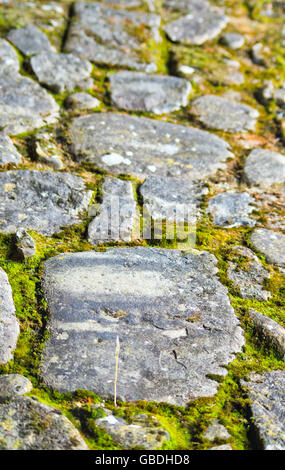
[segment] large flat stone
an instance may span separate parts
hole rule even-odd
[[[192,179],[200,179],[216,173],[217,170],[226,168],[225,161],[233,156],[226,142],[214,135],[197,129],[141,117],[130,116],[113,113],[97,113],[75,119],[71,128],[71,134],[73,141],[73,150],[78,159],[86,158],[97,166],[117,174],[126,173],[134,175],[141,179],[149,175],[180,177]]]
[[[50,235],[60,230],[61,227],[73,224],[80,221],[79,215],[80,211],[87,210],[89,202],[91,198],[92,192],[86,190],[84,180],[78,177],[65,173],[59,173],[46,171],[26,170],[20,170],[18,171],[9,171],[0,173],[0,232],[5,233],[9,233],[16,232],[19,228],[33,230],[37,231],[45,235]]]
[[[12,296],[12,290],[8,280],[8,278],[4,270],[0,267],[0,364],[6,363],[12,359],[12,353],[16,347],[18,336],[20,331],[19,324],[15,315],[15,308]]]
[[[17,165],[17,164],[21,162],[22,157],[21,156],[13,144],[11,140],[4,132],[0,132],[0,165],[4,165],[8,163],[13,163]]]
[[[112,248],[104,252],[86,252],[60,255],[45,262],[44,288],[50,314],[49,332],[50,336],[45,346],[41,368],[41,375],[48,386],[61,391],[72,391],[78,389],[88,389],[106,398],[113,398],[116,342],[118,335],[120,346],[117,398],[125,401],[148,400],[183,405],[198,397],[213,396],[218,388],[218,383],[208,377],[209,373],[221,376],[227,375],[226,365],[233,359],[244,343],[243,334],[228,298],[226,289],[217,278],[216,257],[206,252],[187,252],[154,248]]]
[[[252,233],[251,238],[251,242],[254,248],[264,255],[267,260],[270,264],[275,264],[284,268],[285,264],[285,235],[281,233],[262,228],[258,228]]]
[[[55,52],[55,48],[51,45],[45,33],[43,32],[33,24],[29,24],[24,27],[20,28],[12,29],[9,33],[7,37],[23,54],[30,56],[37,54],[41,52]]]
[[[245,163],[244,174],[246,181],[251,185],[264,186],[262,187],[270,186],[274,184],[279,184],[285,182],[285,156],[279,153],[266,150],[262,149],[254,149],[247,158]]]

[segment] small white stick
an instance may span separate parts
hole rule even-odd
[[[117,336],[116,343],[116,348],[115,357],[116,361],[115,372],[114,389],[114,406],[117,407],[117,400],[116,402],[117,394],[117,383],[118,369],[119,355],[120,349],[120,345],[119,336]]]

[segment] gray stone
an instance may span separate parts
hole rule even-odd
[[[0,233],[9,233],[16,232],[19,228],[33,230],[37,231],[45,235],[50,235],[60,230],[61,227],[80,222],[79,215],[80,211],[86,210],[89,202],[91,198],[92,192],[85,190],[85,184],[83,179],[66,173],[58,173],[46,171],[26,170],[21,170],[17,171],[7,171],[0,174]]]
[[[264,375],[252,374],[249,382],[242,381],[243,386],[248,390],[249,398],[251,402],[251,409],[253,417],[253,426],[260,440],[260,442],[264,450],[285,450],[285,428],[284,424],[285,410],[284,404],[285,398],[285,372],[281,370],[275,370],[265,373]]]
[[[260,262],[255,254],[250,249],[240,246],[232,248],[232,253],[237,260],[230,261],[228,271],[227,273],[229,278],[233,283],[234,287],[238,289],[239,293],[242,298],[252,298],[261,301],[267,301],[270,296],[271,298],[271,293],[263,289],[264,281],[270,277],[270,275]],[[243,258],[246,262],[241,269],[239,262]]]
[[[221,39],[223,44],[224,44],[230,48],[231,49],[238,49],[242,47],[244,45],[245,41],[244,36],[240,35],[242,34],[234,33],[224,33]]]
[[[285,361],[285,328],[278,323],[273,320],[265,315],[250,308],[250,317],[253,322],[256,329],[261,335],[262,339],[277,351],[283,358]]]
[[[24,259],[32,257],[35,255],[35,243],[32,237],[23,229],[19,229],[16,233],[16,242],[17,250],[21,258]]]
[[[30,147],[33,155],[33,159],[44,164],[56,169],[61,170],[64,166],[63,159],[63,155],[61,150],[49,132],[39,132],[31,141]]]
[[[139,237],[139,215],[134,195],[134,190],[130,181],[125,181],[117,179],[111,177],[107,177],[104,182],[102,187],[103,199],[100,209],[100,215],[94,218],[88,227],[88,236],[89,242],[95,245],[97,244],[115,241],[129,242],[133,239]]]
[[[0,404],[0,448],[3,450],[88,450],[88,448],[77,430],[73,425],[66,417],[62,415],[61,411],[29,397],[15,397],[8,402]]]
[[[15,50],[9,43],[9,42],[4,39],[0,38],[0,74],[7,70],[11,72],[18,72],[19,70],[19,60],[17,54]]]
[[[30,24],[21,28],[13,29],[10,31],[7,37],[24,55],[31,56],[37,54],[41,52],[55,52],[55,48],[51,45],[45,33],[39,29],[34,25]]]
[[[13,163],[17,165],[17,164],[21,162],[22,157],[21,156],[13,144],[11,140],[4,132],[0,132],[0,165],[4,165],[8,163]]]
[[[25,377],[21,375],[17,374],[10,374],[6,375],[0,375],[0,401],[4,399],[5,400],[13,397],[16,395],[24,395],[32,390],[33,388],[31,381]]]
[[[217,170],[226,168],[225,161],[233,156],[227,143],[213,134],[193,128],[140,117],[130,116],[113,113],[96,113],[75,119],[71,128],[71,134],[73,141],[73,150],[78,159],[85,158],[102,168],[115,174],[126,173],[134,175],[140,179],[155,173],[161,176],[167,176],[200,179],[208,175],[215,174]]]
[[[205,125],[210,128],[224,130],[230,132],[242,132],[255,129],[256,119],[259,115],[258,111],[247,105],[241,104],[216,95],[204,95],[193,101],[192,111],[199,119]]]
[[[204,0],[164,0],[163,3],[163,7],[170,10],[177,11],[183,13],[191,13],[191,12],[197,15],[205,12],[209,10],[210,5],[208,1]]]
[[[208,206],[208,210],[214,219],[214,224],[224,227],[250,226],[254,226],[256,222],[248,216],[253,212],[254,208],[251,204],[255,203],[254,200],[247,192],[236,192],[230,191],[222,193],[210,198]]]
[[[251,238],[251,242],[254,248],[264,255],[267,261],[271,264],[275,264],[281,267],[285,267],[285,235],[281,233],[262,228],[258,228],[252,233]]]
[[[251,52],[252,61],[256,64],[259,65],[265,65],[265,60],[264,47],[262,43],[257,43],[252,47]]]
[[[57,93],[61,93],[65,91],[71,91],[78,86],[81,81],[89,78],[92,71],[92,66],[90,62],[84,59],[77,57],[72,54],[62,54],[43,52],[36,55],[31,58],[31,66],[40,83],[46,86]]]
[[[232,445],[227,444],[223,444],[225,445],[214,446],[206,450],[217,451],[231,451],[233,450],[231,446]]]
[[[101,103],[98,99],[87,93],[82,92],[78,92],[71,95],[69,95],[66,101],[66,106],[71,108],[75,110],[94,109],[99,107]]]
[[[0,127],[5,129],[9,134],[16,134],[29,131],[42,126],[56,122],[58,118],[59,105],[55,101],[51,95],[38,84],[29,78],[20,75],[16,73],[11,74],[8,70],[6,73],[0,74]]]
[[[155,114],[162,114],[177,110],[187,105],[189,94],[191,90],[191,83],[184,79],[170,76],[158,75],[149,75],[142,72],[135,72],[123,71],[110,76],[111,96],[112,101],[118,108],[129,110],[151,112]]]
[[[175,178],[154,176],[150,176],[145,181],[140,188],[140,193],[143,199],[144,208],[151,216],[153,220],[164,220],[180,222],[189,221],[195,222],[198,218],[200,206],[204,196],[209,192],[204,182],[179,179]]]
[[[245,164],[244,173],[246,181],[251,185],[265,186],[270,186],[274,184],[279,184],[285,182],[285,156],[281,154],[274,152],[262,149],[253,149],[247,158]]]
[[[227,290],[217,279],[216,257],[206,252],[188,252],[154,248],[135,247],[109,249],[105,252],[85,252],[60,255],[45,262],[44,279],[44,288],[50,314],[49,337],[44,349],[41,374],[47,386],[65,392],[80,389],[92,390],[104,399],[113,397],[114,383],[116,337],[120,339],[119,367],[117,389],[117,399],[124,401],[150,400],[184,406],[191,400],[204,396],[213,396],[218,388],[218,383],[207,376],[212,375],[225,376],[227,372],[226,365],[234,359],[236,352],[240,351],[244,342],[242,331],[227,296]]]
[[[8,280],[8,278],[4,270],[0,266],[0,364],[6,363],[12,359],[12,354],[16,347],[19,334],[20,330],[18,321],[15,315],[15,308],[12,295],[12,290]]]
[[[147,63],[143,60],[142,53],[142,44],[147,40],[146,37],[140,39],[134,30],[138,27],[142,27],[146,29],[146,33],[150,33],[157,43],[160,39],[159,33],[160,19],[158,15],[139,12],[124,11],[110,8],[99,3],[77,2],[74,7],[74,17],[70,27],[65,49],[66,51],[70,52],[99,64],[132,68],[149,72],[156,71],[156,65],[152,63]]]
[[[217,440],[227,440],[231,437],[227,430],[218,420],[214,420],[209,426],[203,435],[203,438],[209,440],[213,442]]]
[[[112,437],[113,441],[125,449],[143,448],[147,450],[153,450],[159,448],[161,448],[163,443],[170,440],[168,432],[163,429],[155,418],[147,415],[142,414],[133,416],[131,424],[127,423],[124,419],[116,417],[112,414],[96,420],[96,425],[101,428],[102,428]]]

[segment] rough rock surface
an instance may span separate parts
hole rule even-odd
[[[110,249],[105,252],[88,252],[65,254],[52,258],[45,263],[44,287],[51,317],[49,328],[50,337],[45,346],[41,370],[42,377],[48,386],[63,391],[71,391],[79,388],[92,390],[103,397],[112,397],[114,388],[115,348],[117,335],[121,344],[117,390],[118,399],[132,401],[141,399],[183,405],[198,397],[215,395],[219,384],[208,378],[208,374],[224,376],[227,372],[224,366],[234,359],[234,353],[240,351],[244,341],[241,328],[228,299],[226,288],[220,284],[215,275],[217,271],[215,257],[206,252],[189,253],[176,250],[137,247]]]
[[[88,448],[77,430],[69,420],[58,410],[29,397],[15,397],[8,402],[0,404],[0,448],[3,450],[7,449],[12,450],[88,450]]]
[[[238,33],[224,33],[222,37],[222,43],[232,49],[238,49],[242,47],[244,45],[245,41],[244,36]]]
[[[227,440],[231,437],[227,430],[218,420],[214,420],[209,426],[203,435],[203,439],[204,438],[213,442],[217,440]]]
[[[11,140],[4,132],[0,132],[0,165],[4,165],[8,163],[13,163],[17,165],[17,164],[21,162],[22,157],[21,156],[13,144]]]
[[[244,132],[248,130],[255,130],[256,119],[259,115],[258,111],[251,107],[234,101],[229,100],[220,96],[212,95],[205,95],[195,99],[192,103],[192,111],[199,119],[205,125],[210,128],[224,130],[230,132]]]
[[[285,182],[285,156],[278,153],[262,149],[256,149],[251,151],[251,152],[247,158],[245,164],[244,173],[246,181],[251,185],[254,185],[267,187],[274,184],[279,184]]]
[[[34,160],[59,170],[63,168],[64,166],[62,150],[60,149],[52,135],[48,132],[41,131],[36,134],[30,141],[30,149]]]
[[[102,188],[103,200],[100,209],[100,215],[94,218],[88,227],[88,236],[89,242],[95,245],[101,243],[107,243],[113,241],[120,241],[129,242],[133,239],[138,237],[139,230],[139,216],[134,195],[134,190],[131,182],[109,177],[107,177],[104,182]]]
[[[285,372],[280,370],[275,370],[265,373],[264,375],[252,374],[249,382],[242,381],[244,387],[248,390],[251,403],[251,409],[253,416],[253,426],[259,437],[261,445],[264,450],[285,450],[285,435],[284,416],[285,410],[284,406]]]
[[[2,73],[7,70],[11,72],[10,73],[19,71],[19,60],[17,54],[15,50],[9,43],[9,42],[4,39],[0,38],[0,71],[1,75]]]
[[[230,444],[223,444],[225,445],[214,446],[206,450],[221,451],[231,451],[233,450]]]
[[[18,321],[15,315],[15,308],[12,296],[12,290],[10,285],[8,279],[7,275],[4,270],[0,267],[0,364],[5,363],[12,359],[12,354],[16,346],[20,330]]]
[[[177,110],[181,107],[186,106],[188,101],[188,97],[191,90],[191,85],[186,79],[163,75],[149,75],[142,72],[135,72],[123,71],[110,76],[111,96],[112,102],[119,108],[129,110],[150,112],[156,114],[162,114]]]
[[[0,173],[0,232],[5,233],[10,233],[15,232],[20,228],[34,230],[46,235],[50,235],[60,230],[61,227],[73,224],[80,221],[79,216],[80,211],[87,210],[92,193],[86,190],[84,180],[78,177],[69,174],[44,171],[28,170],[19,170]]]
[[[21,28],[12,29],[7,36],[8,40],[12,42],[23,54],[30,56],[37,54],[41,52],[55,52],[55,48],[51,45],[45,33],[38,28],[34,25],[31,24]]]
[[[33,388],[32,384],[29,379],[21,375],[17,374],[10,374],[6,375],[0,375],[0,401],[5,400],[11,398],[16,395],[24,395],[32,390]]]
[[[100,106],[100,102],[98,99],[87,93],[82,92],[78,92],[71,95],[69,95],[66,101],[66,106],[69,107],[73,108],[75,110],[92,109],[97,108]]]
[[[255,221],[248,216],[253,212],[254,208],[251,204],[254,203],[254,199],[246,192],[229,192],[225,192],[212,197],[209,201],[208,210],[213,217],[215,225],[226,227],[249,226],[255,226]]]
[[[16,237],[16,245],[18,253],[22,259],[30,258],[31,257],[35,255],[35,243],[32,237],[23,229],[18,229],[15,235]]]
[[[210,133],[193,128],[140,117],[111,113],[97,114],[99,113],[80,117],[75,119],[71,128],[71,134],[73,141],[73,150],[79,159],[84,157],[98,166],[116,174],[125,173],[134,175],[141,179],[146,176],[155,173],[159,176],[183,177],[193,179],[200,179],[226,167],[225,163],[227,159],[233,157],[226,142]]]
[[[285,235],[277,232],[262,228],[258,228],[252,233],[251,238],[251,242],[254,248],[264,255],[267,260],[270,264],[275,264],[281,267],[285,267]]]
[[[252,309],[250,311],[250,317],[253,322],[256,329],[261,335],[262,339],[268,344],[272,347],[285,359],[285,328],[278,323],[273,320],[265,315]]]

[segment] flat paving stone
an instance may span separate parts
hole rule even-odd
[[[0,364],[4,364],[11,360],[13,356],[13,351],[15,350],[20,330],[18,321],[15,315],[15,308],[12,295],[12,291],[7,275],[4,270],[0,267]]]
[[[0,401],[12,398],[16,395],[24,395],[32,390],[33,386],[30,380],[23,376],[18,374],[9,374],[5,375],[0,375]]]
[[[32,398],[18,396],[5,403],[0,404],[0,449],[5,450],[88,450],[87,446],[77,430],[71,422],[57,409],[40,402]]]
[[[266,450],[285,450],[285,430],[284,419],[285,409],[284,405],[285,399],[285,372],[281,370],[276,370],[265,373],[264,375],[256,374],[251,374],[249,382],[242,381],[243,386],[248,390],[249,398],[251,402],[251,410],[253,417],[253,426],[258,436],[263,449]]]
[[[88,61],[75,56],[72,54],[62,54],[43,52],[36,55],[31,58],[31,66],[40,83],[46,86],[57,93],[61,93],[65,91],[71,91],[78,86],[80,82],[89,78],[92,71],[92,64]]]
[[[258,228],[252,233],[251,238],[251,242],[254,248],[264,255],[266,259],[270,264],[277,265],[281,267],[285,267],[285,235],[281,233],[262,228]]]
[[[4,71],[8,70],[11,74],[12,71],[17,72],[18,72],[20,67],[19,62],[19,60],[17,54],[15,50],[10,44],[9,42],[2,38],[0,38],[0,71],[1,75]]]
[[[51,235],[60,230],[61,227],[80,222],[79,212],[87,209],[93,192],[85,190],[85,183],[83,179],[66,173],[59,173],[46,171],[26,170],[19,170],[17,171],[8,171],[0,173],[0,233],[11,233],[16,232],[19,228],[38,231],[40,233],[46,235]]]
[[[31,56],[37,54],[41,52],[56,52],[55,48],[51,45],[46,34],[34,25],[32,23],[21,28],[12,29],[9,33],[7,37],[9,41],[13,43],[24,55]]]
[[[141,52],[142,46],[147,39],[147,35],[151,34],[155,41],[159,43],[160,37],[159,33],[160,21],[160,16],[154,14],[131,11],[125,11],[114,9],[96,2],[79,2],[74,5],[74,12],[73,21],[70,27],[64,51],[71,52],[81,57],[92,61],[98,64],[131,68],[144,71],[151,72],[156,71],[156,65],[153,63],[146,63],[143,59]],[[140,39],[135,31],[138,27],[145,28],[146,34]]]
[[[0,165],[4,165],[8,163],[13,163],[17,165],[17,164],[21,162],[22,158],[22,157],[13,144],[12,140],[3,132],[0,132]]]
[[[285,361],[285,328],[281,325],[275,321],[263,314],[255,310],[250,309],[249,314],[252,321],[256,329],[260,334],[263,341],[268,344],[280,354]]]
[[[262,149],[253,149],[250,153],[246,160],[244,170],[244,174],[246,181],[251,185],[264,186],[270,186],[274,184],[279,184],[285,182],[285,156],[276,152],[274,152]]]
[[[201,179],[211,174],[215,174],[217,170],[226,168],[225,161],[233,156],[227,143],[213,134],[193,128],[140,117],[130,116],[113,113],[97,113],[84,116],[75,119],[71,128],[71,135],[73,142],[73,151],[78,159],[87,159],[99,167],[116,174],[125,173],[134,175],[140,179],[155,173],[159,176],[165,176],[180,177],[192,179]]]
[[[208,205],[208,212],[213,216],[214,224],[223,227],[254,226],[256,222],[248,216],[254,211],[254,206],[252,206],[254,200],[247,192],[237,192],[229,191],[217,195],[210,198]]]
[[[110,75],[111,97],[112,102],[119,108],[129,110],[150,112],[156,114],[162,114],[171,112],[179,109],[187,105],[189,94],[192,88],[190,82],[182,78],[163,75],[149,75],[142,72],[135,72],[124,71]]]
[[[227,373],[226,365],[234,359],[236,352],[240,351],[244,343],[243,333],[227,295],[227,290],[217,279],[216,257],[206,252],[187,252],[154,248],[135,247],[109,249],[105,252],[85,252],[60,255],[45,262],[44,277],[44,288],[50,314],[49,337],[44,349],[41,371],[41,375],[48,386],[63,392],[79,389],[91,390],[104,398],[113,398],[116,342],[118,335],[120,342],[119,369],[117,388],[117,398],[123,401],[150,400],[184,406],[191,400],[205,396],[213,396],[218,388],[218,383],[208,377],[209,373],[224,377]]]
[[[251,107],[216,95],[205,95],[195,99],[192,103],[192,112],[197,116],[199,120],[209,128],[218,129],[230,132],[243,132],[255,129],[256,119],[259,115],[258,111]]]

